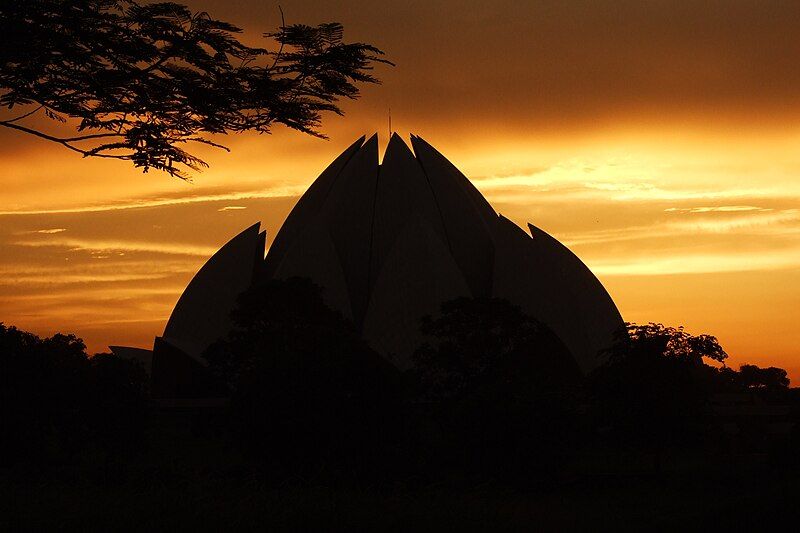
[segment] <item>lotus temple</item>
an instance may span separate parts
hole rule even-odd
[[[377,135],[358,139],[328,166],[301,197],[264,254],[268,238],[257,223],[243,230],[215,253],[195,275],[176,304],[161,336],[156,337],[153,350],[111,346],[113,353],[142,360],[151,373],[153,396],[165,398],[211,397],[222,394],[207,369],[203,354],[209,345],[232,330],[230,315],[238,295],[260,280],[308,277],[323,288],[327,304],[352,321],[371,347],[402,370],[410,367],[411,355],[420,342],[419,323],[423,316],[437,313],[442,302],[463,296],[504,298],[548,326],[559,337],[584,373],[599,364],[598,352],[610,345],[613,333],[623,321],[611,297],[585,264],[560,242],[530,223],[526,231],[496,212],[469,180],[449,161],[422,138],[411,135],[411,148],[394,133],[379,165]]]

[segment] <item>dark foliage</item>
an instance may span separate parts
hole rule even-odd
[[[142,365],[135,361],[121,358],[112,354],[104,353],[95,355],[89,359],[89,368],[87,388],[87,412],[96,441],[103,447],[117,451],[132,449],[143,444],[144,430],[147,425],[149,412],[148,391],[148,377]]]
[[[431,341],[416,351],[411,375],[419,389],[419,397],[430,414],[445,431],[446,443],[441,455],[456,461],[456,468],[478,475],[500,476],[507,481],[535,484],[549,478],[558,468],[565,453],[571,449],[574,439],[575,395],[581,376],[574,359],[555,334],[544,325],[532,319],[505,300],[482,298],[461,298],[443,304],[440,316],[423,320],[422,329]]]
[[[399,374],[389,363],[366,346],[355,333],[351,325],[324,303],[320,288],[307,279],[292,278],[286,281],[271,281],[254,287],[242,295],[233,317],[237,327],[227,339],[212,345],[205,355],[213,368],[229,383],[234,393],[232,404],[232,419],[240,441],[253,456],[267,465],[274,474],[307,475],[346,469],[351,471],[372,466],[395,435],[397,403],[399,399]]]
[[[613,346],[608,350],[606,363],[589,375],[588,386],[602,417],[612,430],[612,434],[629,446],[659,448],[673,442],[688,444],[698,439],[697,429],[706,404],[718,381],[718,370],[703,363],[704,357],[721,363],[728,357],[714,336],[706,335],[693,336],[683,330],[654,323],[640,325],[628,323],[624,330],[620,331]]]
[[[186,179],[185,168],[196,170],[208,165],[184,149],[187,143],[202,143],[224,148],[207,135],[254,131],[265,134],[277,123],[318,137],[322,112],[342,113],[337,100],[359,97],[358,83],[378,83],[370,72],[375,63],[388,63],[377,48],[364,43],[344,43],[342,25],[332,22],[313,27],[299,24],[283,25],[275,32],[264,35],[275,42],[276,51],[246,46],[238,40],[239,28],[173,2],[142,3],[132,0],[1,0],[0,5],[0,29],[4,42],[0,49],[0,106],[19,114],[0,121],[0,125],[55,142],[83,155],[127,160],[145,171],[152,167]],[[78,135],[53,136],[31,120],[41,114],[54,121],[76,126]]]
[[[88,358],[81,340],[69,334],[44,339],[0,324],[0,480],[10,473],[14,479],[83,475],[81,483],[98,483],[102,489],[127,486],[133,495],[159,488],[179,501],[188,485],[204,488],[219,483],[237,490],[276,491],[275,506],[282,507],[284,487],[296,485],[300,499],[309,484],[333,495],[343,490],[393,491],[429,487],[489,487],[493,491],[561,490],[583,460],[590,469],[582,478],[592,495],[602,493],[590,474],[598,465],[627,484],[625,462],[661,478],[671,471],[661,466],[683,453],[702,460],[695,467],[740,479],[743,474],[725,462],[732,457],[765,457],[783,473],[797,472],[798,420],[798,389],[787,389],[784,371],[743,366],[742,371],[707,366],[702,359],[725,360],[725,353],[713,337],[697,337],[657,324],[629,325],[609,353],[607,362],[584,380],[567,349],[551,331],[504,300],[465,298],[445,303],[440,314],[422,322],[429,341],[418,350],[403,389],[399,372],[360,340],[349,322],[326,306],[320,289],[308,280],[295,278],[254,286],[241,297],[235,315],[236,330],[206,352],[212,368],[235,391],[230,407],[158,405],[150,432],[146,380],[141,366],[105,353]],[[746,402],[743,408],[713,400],[715,396]],[[775,428],[789,424],[789,434],[774,435]]]
[[[787,388],[790,382],[786,370],[774,367],[762,368],[755,365],[746,365],[740,366],[739,374],[739,383],[744,387],[750,389],[763,389],[773,391]]]
[[[495,298],[461,298],[443,303],[439,317],[424,317],[420,330],[429,340],[414,353],[414,373],[421,387],[422,398],[429,400],[447,400],[475,394],[481,389],[495,385],[501,379],[518,394],[527,394],[535,389],[539,392],[559,387],[567,380],[575,381],[581,375],[571,355],[547,326],[527,316],[517,307],[504,300]],[[528,365],[531,360],[537,369],[528,373],[519,374],[510,369]]]
[[[41,339],[32,334],[0,325],[0,408],[3,412],[1,437],[3,450],[0,457],[4,461],[24,460],[28,458],[39,457],[59,459],[76,453],[87,437],[89,429],[83,416],[84,400],[84,385],[87,379],[88,365],[83,343],[73,335],[57,334],[50,338]]]
[[[634,358],[669,358],[683,361],[696,365],[702,363],[703,358],[723,363],[728,356],[719,344],[715,336],[703,334],[694,336],[684,331],[682,326],[677,328],[669,327],[656,323],[650,323],[642,325],[627,322],[625,329],[616,333],[615,342],[612,348],[607,352],[608,360],[611,365]]]
[[[42,339],[34,335],[0,323],[0,407],[2,423],[0,434],[0,462],[8,464],[30,461],[67,461],[90,445],[110,451],[138,441],[143,433],[147,407],[146,378],[143,370],[135,363],[106,354],[91,358],[87,356],[83,342],[73,335],[58,334]]]

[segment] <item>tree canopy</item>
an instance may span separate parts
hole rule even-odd
[[[653,322],[646,324],[627,323],[625,328],[617,333],[614,344],[608,351],[609,363],[616,364],[632,358],[653,357],[665,357],[693,363],[700,363],[705,358],[722,363],[727,359],[728,355],[719,344],[717,338],[711,335],[703,334],[695,336],[686,332],[682,326],[676,328]]]
[[[139,363],[107,354],[99,354],[90,358],[81,339],[72,334],[56,334],[45,339],[0,322],[0,419],[4,423],[0,432],[0,466],[23,460],[61,460],[70,458],[86,447],[97,446],[117,453],[142,439],[147,413],[147,375]]]
[[[591,373],[587,380],[588,389],[600,410],[601,417],[613,430],[613,434],[629,443],[659,447],[670,441],[681,440],[685,444],[697,440],[697,421],[704,413],[704,407],[717,386],[721,376],[718,369],[704,363],[703,359],[724,363],[728,356],[713,335],[691,335],[681,327],[670,327],[657,323],[640,324],[628,323],[619,332],[613,345],[607,352],[607,361]]]
[[[341,23],[327,23],[316,26],[283,23],[276,32],[263,34],[274,43],[275,50],[246,46],[239,38],[242,29],[174,2],[142,3],[135,0],[0,0],[0,27],[5,43],[0,49],[0,105],[14,116],[0,120],[0,126],[49,140],[87,157],[123,159],[146,171],[153,168],[187,179],[187,169],[197,171],[208,164],[185,149],[188,143],[199,143],[224,148],[209,135],[254,131],[268,134],[275,123],[319,137],[322,112],[342,113],[338,99],[359,97],[358,83],[379,83],[370,72],[376,63],[388,63],[380,49],[365,43],[344,43]],[[77,134],[61,136],[47,132],[39,116],[77,128]]]
[[[400,373],[361,340],[351,323],[325,304],[322,289],[307,278],[290,278],[286,280],[271,280],[255,285],[239,296],[237,307],[231,315],[236,327],[227,337],[210,346],[205,355],[212,370],[227,382],[232,391],[231,423],[246,451],[278,471],[310,472],[325,467],[361,468],[369,463],[368,458],[382,450],[395,429],[396,405],[399,399]]]
[[[413,353],[414,372],[423,390],[423,395],[432,400],[443,400],[472,395],[485,388],[500,385],[506,391],[540,392],[543,387],[549,388],[552,382],[569,381],[580,373],[572,356],[560,340],[547,326],[525,314],[522,310],[505,300],[497,298],[458,298],[442,304],[440,315],[424,317],[421,323],[421,331],[428,339]]]
[[[752,389],[768,389],[773,390],[788,388],[790,381],[787,375],[787,371],[781,368],[771,367],[765,368],[761,368],[755,365],[746,364],[741,366],[739,372],[741,384],[745,387]]]
[[[419,403],[418,412],[427,414],[443,431],[444,446],[429,442],[422,447],[438,450],[440,462],[454,464],[457,470],[517,483],[535,483],[547,479],[575,441],[573,433],[575,395],[582,374],[572,354],[549,328],[504,299],[462,297],[443,303],[437,316],[423,318],[421,329],[427,340],[413,355],[414,366],[409,377],[418,390],[415,400]]]

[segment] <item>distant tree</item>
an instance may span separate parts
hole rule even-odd
[[[102,353],[93,355],[89,360],[86,413],[96,442],[110,452],[118,454],[123,451],[130,451],[141,445],[145,436],[145,429],[148,423],[149,403],[148,376],[141,363],[130,359],[125,359],[109,353]]]
[[[727,366],[719,368],[714,379],[714,388],[715,392],[740,392],[743,388],[742,386],[739,372]]]
[[[565,380],[574,380],[580,373],[575,362],[561,342],[545,325],[533,319],[506,300],[495,298],[459,298],[442,304],[440,315],[435,317],[425,316],[421,324],[421,331],[428,341],[420,346],[413,355],[414,371],[425,398],[433,400],[445,400],[473,394],[482,388],[494,386],[498,379],[514,379],[512,386],[524,393],[557,387]],[[530,372],[511,376],[505,374],[510,368],[529,367]]]
[[[660,448],[668,443],[695,438],[698,420],[713,388],[717,374],[717,369],[704,363],[704,359],[724,363],[727,355],[714,336],[706,335],[693,336],[682,329],[655,323],[640,325],[629,323],[618,334],[615,342],[607,353],[607,362],[592,372],[587,381],[590,392],[600,408],[603,419],[612,429],[613,433],[630,445]]]
[[[336,22],[314,26],[282,24],[278,31],[264,35],[275,42],[275,51],[247,46],[237,39],[240,28],[174,2],[143,3],[133,0],[1,0],[0,5],[0,32],[4,36],[0,52],[0,106],[18,114],[1,120],[0,126],[52,141],[86,157],[123,159],[144,170],[154,168],[185,179],[185,169],[198,170],[207,164],[182,148],[192,142],[224,148],[207,135],[254,131],[267,134],[275,123],[318,137],[322,112],[342,114],[338,99],[359,97],[358,83],[379,83],[370,72],[375,63],[386,63],[380,50],[368,44],[343,42],[343,27]],[[75,125],[78,134],[58,135],[49,133],[39,122],[30,122],[40,114],[56,122]]]
[[[146,376],[140,366],[107,353],[89,359],[82,340],[73,335],[56,334],[48,338],[43,338],[0,323],[0,438],[0,464],[70,460],[88,446],[98,445],[116,454],[121,448],[141,441],[146,420]]]
[[[719,344],[715,336],[703,334],[695,336],[685,331],[683,327],[668,327],[658,323],[651,323],[640,325],[633,323],[627,323],[625,329],[617,333],[613,347],[607,353],[610,365],[632,359],[653,358],[669,358],[695,364],[701,364],[704,358],[722,363],[727,359],[728,355]]]
[[[13,464],[30,458],[59,460],[71,457],[85,444],[89,428],[84,412],[88,362],[83,342],[73,335],[57,334],[49,338],[41,339],[37,336],[0,323],[0,407],[2,411],[0,437],[0,461]]]
[[[439,316],[424,318],[420,328],[429,340],[414,353],[411,377],[418,387],[420,400],[431,407],[432,414],[447,431],[452,440],[442,454],[445,458],[462,457],[460,468],[482,475],[500,476],[506,480],[530,484],[540,482],[557,469],[564,454],[570,451],[574,441],[574,425],[575,391],[582,376],[574,359],[558,337],[548,328],[505,300],[494,298],[460,298],[443,304]]]
[[[355,470],[374,464],[396,423],[395,407],[399,398],[399,373],[390,363],[368,348],[355,332],[351,324],[324,303],[321,288],[304,278],[292,278],[285,281],[273,280],[255,286],[240,296],[237,308],[232,315],[236,327],[227,338],[211,346],[205,355],[214,371],[227,381],[234,392],[232,403],[232,418],[241,441],[252,454],[276,471],[311,474],[327,469]]]
[[[740,366],[739,375],[740,382],[743,387],[751,389],[779,390],[788,388],[790,381],[787,375],[787,371],[783,369],[774,367],[762,368],[755,365],[745,365]]]

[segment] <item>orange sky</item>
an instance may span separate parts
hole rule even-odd
[[[268,243],[299,195],[332,158],[361,134],[380,131],[384,144],[388,106],[397,132],[421,134],[464,172],[499,211],[523,226],[530,221],[568,244],[604,282],[626,320],[685,325],[690,332],[717,334],[735,366],[746,362],[787,367],[796,385],[800,378],[800,74],[795,61],[800,55],[800,3],[725,0],[717,2],[406,2],[396,5],[355,1],[281,2],[289,22],[342,21],[348,39],[370,42],[386,50],[397,67],[378,69],[384,85],[365,89],[361,100],[346,104],[346,118],[328,117],[323,127],[330,142],[279,129],[270,136],[243,135],[225,139],[233,153],[197,149],[213,165],[189,184],[156,172],[142,174],[122,162],[83,159],[55,145],[2,130],[0,138],[0,321],[43,334],[64,331],[79,333],[94,352],[110,343],[150,346],[184,286],[207,257],[238,231],[260,219],[268,231]],[[277,5],[253,0],[190,3],[242,26],[253,44],[279,22]]]

